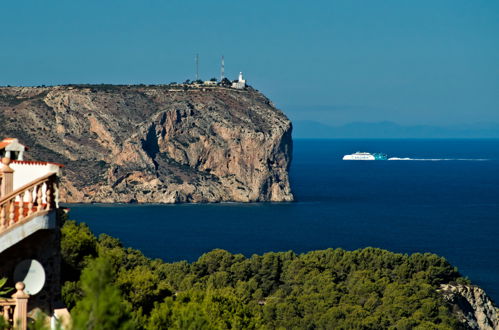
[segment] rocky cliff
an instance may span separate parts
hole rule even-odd
[[[173,88],[169,86],[149,86],[82,85],[78,86],[34,87],[0,87],[0,137],[16,137],[31,148],[28,157],[32,159],[53,161],[65,165],[62,185],[64,202],[148,202],[160,203],[237,201],[241,202],[264,201],[289,201],[293,200],[288,177],[292,148],[291,123],[281,111],[277,110],[265,96],[253,89],[239,90],[218,87],[206,88]]]
[[[485,292],[480,288],[475,286],[458,284],[442,284],[439,290],[445,299],[451,304],[456,315],[466,328],[470,329],[485,330],[495,330],[499,329],[499,312]]]

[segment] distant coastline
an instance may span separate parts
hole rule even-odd
[[[294,128],[293,133],[293,137],[297,139],[326,139],[341,138],[356,139],[375,138],[398,139],[402,138],[419,139],[499,139],[499,123],[483,124],[475,124],[455,126],[412,125],[406,126],[387,121],[379,122],[354,122],[339,126],[333,126],[314,121],[300,120],[293,121]]]

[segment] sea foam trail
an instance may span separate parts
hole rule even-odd
[[[387,160],[406,161],[487,161],[490,159],[476,159],[456,158],[404,158],[392,157]]]

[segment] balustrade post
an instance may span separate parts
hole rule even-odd
[[[29,216],[33,213],[33,209],[34,205],[33,201],[34,187],[33,189],[29,189],[27,190],[28,196],[28,209],[27,216]]]
[[[25,200],[29,191],[26,191],[20,194],[20,202],[18,214],[18,220],[21,221],[24,219],[25,215]]]
[[[15,197],[9,201],[9,205],[8,222],[9,227],[15,223]]]
[[[10,307],[11,306],[7,305],[3,307],[3,317],[6,323],[9,323],[10,319]]]
[[[59,178],[56,176],[54,176],[53,183],[54,202],[54,206],[55,208],[59,208]]]
[[[16,305],[14,311],[14,315],[13,319],[14,323],[14,329],[27,330],[27,307],[29,295],[24,292],[25,286],[23,282],[19,282],[15,285],[17,292],[11,296],[16,300]]]
[[[37,196],[36,200],[37,204],[37,212],[40,212],[42,209],[42,184],[40,184],[36,186]]]
[[[53,194],[53,181],[51,176],[46,183],[46,190],[45,194],[46,202],[47,206],[46,207],[47,210],[51,210],[53,207],[52,208]]]
[[[8,224],[6,222],[6,205],[2,205],[1,207],[0,205],[0,228],[4,229],[6,228]]]
[[[11,160],[10,158],[4,157],[1,161],[2,163],[0,169],[2,173],[3,178],[1,181],[0,192],[0,196],[5,196],[13,191],[13,175],[14,171],[13,169],[9,167]]]

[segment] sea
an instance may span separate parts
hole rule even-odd
[[[337,248],[352,250],[367,247],[377,247],[400,253],[430,252],[444,257],[475,284],[483,288],[495,302],[499,302],[499,140],[470,139],[466,140],[378,139],[335,139],[331,140],[295,140],[293,144],[293,157],[290,172],[292,188],[296,201],[287,203],[248,203],[180,204],[176,205],[70,204],[70,218],[87,224],[95,234],[105,233],[120,239],[124,245],[141,250],[146,256],[170,262],[182,260],[195,261],[204,253],[219,248],[249,256],[270,251],[293,251],[300,253],[318,249]],[[356,151],[381,152],[400,160],[374,161],[343,161],[342,156]]]

